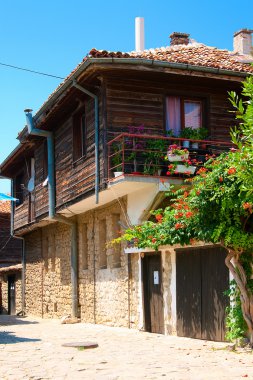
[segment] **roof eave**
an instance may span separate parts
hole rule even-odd
[[[41,107],[34,116],[35,122],[43,112],[66,90],[72,85],[73,81],[78,79],[78,76],[92,64],[111,63],[120,63],[138,65],[142,65],[158,67],[165,67],[173,69],[187,70],[200,72],[207,73],[207,72],[220,75],[226,75],[245,78],[252,73],[246,72],[238,71],[202,66],[198,66],[187,64],[181,63],[177,63],[155,60],[146,59],[140,58],[87,58],[87,60],[82,63],[75,72],[73,72],[65,82],[59,88],[56,92],[52,94],[50,98]]]
[[[87,69],[90,65],[94,64],[109,63],[120,63],[136,65],[143,65],[157,67],[165,67],[173,69],[194,71],[199,72],[208,73],[212,73],[218,75],[226,75],[245,78],[252,73],[247,72],[243,72],[210,67],[202,66],[197,66],[188,64],[180,63],[175,63],[163,61],[146,59],[140,58],[87,58],[69,77],[59,88],[56,92],[52,94],[50,98],[41,107],[34,116],[35,122],[51,104],[55,102],[58,97],[63,94],[65,90],[72,86],[74,80],[77,80],[80,74]],[[21,149],[23,144],[19,144],[8,156],[2,163],[0,166],[0,174],[3,168]]]

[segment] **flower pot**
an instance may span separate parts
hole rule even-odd
[[[200,145],[200,149],[205,150],[207,149],[207,144],[205,143],[201,143]]]
[[[189,153],[186,153],[182,155],[180,155],[170,154],[168,151],[167,156],[169,161],[172,162],[179,161],[183,161],[188,159]]]
[[[195,142],[191,144],[191,148],[194,149],[198,149],[199,147],[199,143],[197,142]]]
[[[186,140],[182,141],[182,146],[185,148],[189,148],[190,146],[190,141],[189,140]]]
[[[187,172],[191,174],[194,174],[196,169],[196,166],[187,166],[182,164],[178,164],[175,169],[175,172],[180,173],[185,173]]]
[[[119,172],[121,171],[116,172],[115,170],[114,175],[115,178],[124,174],[124,172]]]

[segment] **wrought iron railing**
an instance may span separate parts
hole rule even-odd
[[[190,175],[194,175],[209,157],[215,155],[215,156],[227,151],[234,146],[232,143],[222,141],[202,140],[196,140],[171,137],[165,137],[156,135],[140,134],[122,133],[108,141],[108,180],[117,176],[125,174],[130,175],[157,176],[162,176],[185,177]],[[187,156],[183,158],[182,162],[174,161],[170,161],[170,156],[168,159],[168,151],[171,145],[176,145],[181,150],[186,149]],[[179,169],[178,163],[185,167]],[[193,166],[195,169],[188,170]]]

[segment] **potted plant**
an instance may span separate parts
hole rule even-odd
[[[188,175],[192,175],[195,173],[196,169],[195,160],[190,160],[188,157],[186,160],[180,161],[171,162],[168,166],[168,168],[167,175],[171,175],[181,173]]]
[[[192,139],[199,140],[204,140],[206,139],[208,135],[208,131],[207,129],[203,127],[198,127],[200,128],[192,129],[193,134],[192,135]],[[194,143],[193,142],[191,147],[194,149],[198,149],[199,147],[199,143],[197,142]]]
[[[186,148],[182,149],[175,144],[169,146],[169,149],[167,153],[167,157],[170,162],[174,162],[187,160],[189,155],[189,151]]]
[[[194,132],[193,128],[189,127],[186,127],[182,129],[180,133],[179,137],[187,139],[192,139],[192,137],[194,133],[193,130]],[[190,147],[190,141],[188,140],[186,140],[182,142],[183,147],[188,148]]]
[[[161,175],[162,170],[164,165],[164,158],[166,150],[167,141],[162,139],[148,139],[146,142],[145,150],[143,154],[145,158],[144,167],[144,174]]]
[[[114,175],[116,177],[117,177],[123,174],[122,167],[122,158],[121,147],[120,143],[113,143],[112,147],[113,153],[111,159]]]

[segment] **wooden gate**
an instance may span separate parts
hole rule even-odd
[[[145,255],[143,262],[143,278],[144,300],[145,330],[151,332],[164,334],[164,318],[163,307],[162,284],[162,277],[161,258],[161,254],[160,253],[156,254]]]
[[[225,309],[229,302],[228,297],[224,295],[224,291],[228,289],[229,285],[229,272],[224,262],[226,254],[225,250],[221,247],[208,247],[189,249],[177,250],[176,259],[176,282],[177,294],[176,298],[177,306],[177,332],[179,336],[185,336],[195,338],[219,341],[224,341],[225,337]]]

